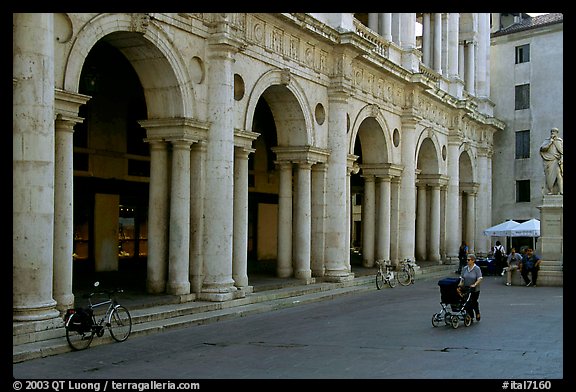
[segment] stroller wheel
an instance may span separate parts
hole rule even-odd
[[[459,319],[457,315],[453,315],[451,319],[451,325],[454,329],[458,328],[459,324]]]
[[[464,324],[467,328],[468,327],[472,324],[472,319],[470,315],[466,314],[465,318],[464,319]]]
[[[444,318],[445,324],[447,325],[451,325],[452,316],[450,312],[447,312]]]
[[[437,327],[439,326],[441,321],[442,321],[442,318],[440,313],[435,313],[432,317],[432,323],[433,327]]]

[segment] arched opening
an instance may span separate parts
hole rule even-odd
[[[129,280],[145,286],[147,243],[148,184],[150,169],[149,145],[144,140],[147,132],[137,123],[148,116],[143,88],[132,66],[122,53],[104,40],[100,40],[94,46],[86,58],[82,69],[79,92],[93,97],[80,110],[79,115],[84,118],[84,122],[76,125],[74,131],[74,227],[73,290],[81,290],[95,280],[106,280],[109,285],[120,279],[118,275],[122,273],[143,277]]]

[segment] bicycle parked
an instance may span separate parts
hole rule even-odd
[[[394,273],[394,267],[389,261],[381,260],[376,260],[375,262],[378,267],[378,270],[376,276],[376,286],[378,290],[382,289],[386,283],[389,287],[393,288],[397,285],[398,281],[397,274]]]
[[[77,307],[73,309],[68,309],[64,316],[64,320],[66,332],[66,338],[70,347],[74,350],[82,350],[88,348],[93,340],[94,336],[103,337],[106,328],[114,340],[118,342],[124,342],[129,336],[132,329],[132,320],[129,311],[123,306],[119,304],[116,298],[116,294],[123,292],[122,288],[109,291],[93,292],[83,296],[88,299],[88,308]],[[107,299],[96,303],[92,303],[93,296],[107,296]],[[95,314],[95,309],[105,306],[108,305],[106,311],[98,315]],[[100,282],[95,282],[93,286],[98,287]]]
[[[399,269],[396,275],[399,283],[404,286],[407,286],[411,284],[414,284],[415,280],[415,262],[409,259],[404,259],[406,260],[401,261],[399,265]]]

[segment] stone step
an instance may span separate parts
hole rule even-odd
[[[313,284],[303,285],[290,282],[275,288],[275,284],[260,287],[244,297],[222,302],[197,301],[181,302],[174,296],[151,298],[149,302],[129,307],[133,322],[133,331],[131,337],[144,336],[153,333],[158,333],[169,329],[216,322],[222,320],[299,305],[316,301],[327,300],[343,295],[350,295],[364,291],[375,290],[375,270],[345,282],[333,283],[319,281]],[[53,321],[42,323],[21,323],[13,328],[13,362],[16,363],[31,359],[64,353],[71,350],[67,343],[62,322]],[[426,279],[437,279],[454,275],[455,265],[429,265],[416,270],[416,281]],[[106,344],[114,341],[106,334],[101,338],[95,337],[92,345]],[[34,331],[30,324],[37,324]]]

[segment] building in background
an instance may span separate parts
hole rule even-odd
[[[544,140],[549,137],[551,128],[559,128],[560,138],[564,134],[563,111],[563,13],[551,13],[533,17],[523,13],[505,14],[494,13],[492,17],[491,49],[491,98],[496,105],[494,114],[506,124],[505,129],[494,134],[492,220],[496,224],[510,219],[521,222],[540,217],[539,207],[542,203],[544,183],[544,171],[539,149]],[[532,238],[515,239],[514,246],[532,245]]]

